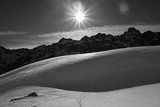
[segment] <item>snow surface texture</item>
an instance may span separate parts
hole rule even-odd
[[[114,107],[159,107],[160,103],[160,71],[160,46],[153,47],[143,47],[120,49],[108,51],[87,54],[77,55],[73,55],[65,56],[49,59],[31,64],[12,71],[4,75],[0,76],[0,107],[24,107],[22,106],[31,107],[107,107],[105,106]],[[39,95],[35,97],[25,97],[33,92],[35,92]],[[126,88],[138,86],[141,85],[145,85],[147,86],[135,87],[137,88],[123,89]],[[122,89],[124,90],[112,91],[118,89]],[[154,84],[153,85],[147,85],[145,84]],[[155,84],[152,83],[159,83]],[[69,90],[71,91],[64,91]]]

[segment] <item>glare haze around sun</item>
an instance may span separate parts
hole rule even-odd
[[[79,11],[75,13],[74,17],[77,22],[80,23],[85,20],[85,13],[81,12],[83,11]]]
[[[67,12],[68,18],[67,16],[68,22],[74,23],[73,24],[75,29],[76,28],[78,27],[78,29],[85,28],[86,28],[86,24],[87,26],[91,20],[92,19],[88,16],[92,13],[89,12],[93,9],[91,7],[85,8],[85,6],[81,3],[83,2],[77,1],[72,1],[74,2],[70,2],[66,4],[66,7],[68,11]]]

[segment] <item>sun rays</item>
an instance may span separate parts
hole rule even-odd
[[[67,20],[72,23],[74,24],[74,28],[78,28],[77,27],[79,28],[77,29],[86,28],[86,26],[89,22],[90,24],[91,18],[88,16],[92,13],[89,11],[93,8],[89,7],[91,8],[85,8],[83,4],[79,1],[75,1],[77,2],[70,2],[66,4],[67,12]]]

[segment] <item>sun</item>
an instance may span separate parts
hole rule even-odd
[[[81,11],[77,11],[79,12],[76,12],[74,16],[75,20],[79,23],[83,22],[86,18],[85,17],[85,13]]]
[[[67,21],[72,22],[70,23],[74,23],[74,28],[79,28],[77,29],[86,28],[86,25],[90,25],[89,24],[92,20],[91,21],[90,15],[92,14],[91,12],[92,8],[90,7],[86,8],[88,7],[84,7],[86,6],[81,3],[83,2],[78,1],[74,1],[66,3],[66,6],[65,6],[67,10]]]

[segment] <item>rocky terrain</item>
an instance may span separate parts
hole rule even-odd
[[[75,40],[63,38],[58,42],[48,46],[44,45],[39,46],[32,49],[17,49],[11,50],[0,46],[0,74],[1,74],[5,73],[22,66],[35,62],[45,59],[59,56],[66,55],[76,54],[87,53],[96,52],[114,49],[124,48],[129,47],[148,46],[153,46],[160,45],[160,32],[157,32],[147,31],[143,33],[134,28],[129,28],[127,31],[120,35],[115,36],[110,34],[106,35],[106,34],[99,33],[95,35],[90,37],[86,36],[83,37],[79,40]]]

